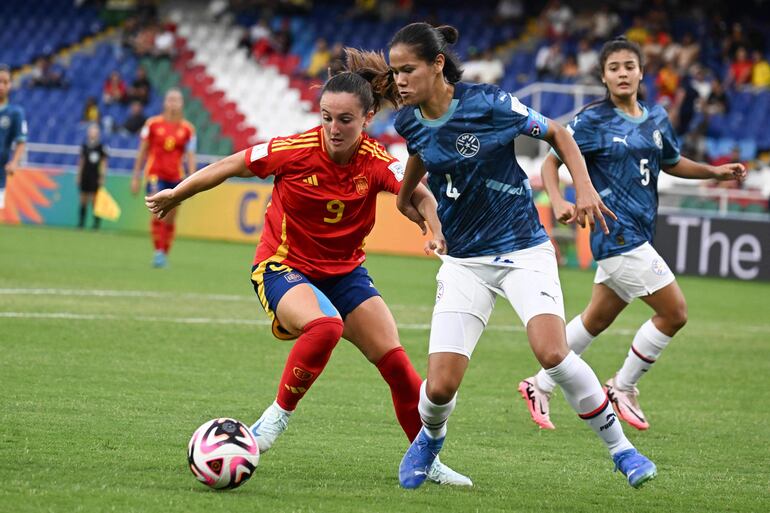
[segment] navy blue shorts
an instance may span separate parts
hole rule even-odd
[[[295,286],[303,283],[310,285],[316,295],[320,308],[324,314],[331,317],[339,314],[344,321],[348,314],[370,297],[380,296],[364,266],[358,266],[348,274],[323,280],[314,280],[284,264],[269,261],[253,267],[251,279],[256,293],[265,311],[273,321],[273,334],[278,338],[286,340],[296,338],[280,326],[275,315],[275,309],[286,292]]]
[[[180,181],[159,180],[156,175],[152,175],[148,177],[146,188],[146,193],[148,196],[153,195],[162,190],[167,189],[172,189],[182,182]]]

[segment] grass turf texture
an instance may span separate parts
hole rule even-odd
[[[272,338],[248,279],[253,246],[181,239],[173,250],[168,270],[150,269],[151,247],[146,237],[28,227],[0,227],[0,462],[0,510],[17,512],[66,511],[268,511],[272,512],[415,511],[695,511],[767,511],[770,498],[768,431],[770,388],[769,284],[682,277],[679,281],[689,301],[690,322],[641,385],[641,401],[653,427],[642,434],[623,424],[628,437],[658,465],[659,477],[640,490],[632,490],[613,466],[600,442],[576,417],[559,393],[551,403],[555,432],[540,432],[529,417],[515,385],[538,369],[519,322],[506,301],[500,300],[463,384],[441,459],[474,479],[473,489],[454,489],[427,484],[415,492],[399,489],[396,470],[407,443],[393,415],[389,393],[378,373],[349,343],[341,342],[324,373],[297,410],[286,433],[262,459],[252,480],[236,491],[214,493],[195,481],[186,464],[186,444],[195,427],[212,417],[231,416],[250,424],[272,400],[289,345]],[[402,341],[419,372],[424,373],[436,261],[371,255],[366,264],[399,323]],[[650,316],[647,308],[637,301],[585,355],[603,382],[621,365],[634,331]],[[561,274],[568,316],[577,314],[589,299],[592,273],[563,270]],[[150,291],[150,295],[83,296],[91,290]],[[27,289],[56,289],[36,295]]]

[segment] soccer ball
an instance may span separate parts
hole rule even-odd
[[[199,481],[214,489],[233,489],[241,485],[251,477],[259,461],[259,451],[257,443],[246,425],[237,420],[229,418],[217,418],[209,421],[200,426],[194,433],[188,445],[188,461],[192,472]]]

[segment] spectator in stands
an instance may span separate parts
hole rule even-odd
[[[579,76],[579,71],[575,55],[573,54],[568,54],[565,59],[560,73],[561,78],[566,79],[572,82],[576,81]]]
[[[147,118],[144,112],[143,104],[140,101],[136,100],[131,103],[129,113],[123,125],[124,130],[133,135],[138,134],[144,125]]]
[[[145,68],[141,66],[137,68],[136,75],[131,85],[128,90],[128,97],[129,101],[138,101],[145,105],[149,102],[151,88],[151,84],[147,76]]]
[[[156,58],[173,58],[175,51],[175,37],[173,24],[169,23],[165,23],[157,28],[153,41],[153,53]]]
[[[497,84],[503,77],[505,73],[503,62],[490,50],[488,49],[480,53],[476,51],[464,65],[464,78],[471,82]]]
[[[561,48],[561,42],[555,41],[551,44],[540,48],[536,55],[535,64],[538,80],[551,79],[555,79],[560,75],[562,66],[564,59]]]
[[[586,84],[591,84],[598,83],[598,64],[599,66],[598,54],[594,48],[592,48],[588,39],[584,38],[579,41],[576,56],[578,72],[578,78],[581,83]]]
[[[730,33],[723,41],[723,55],[726,61],[735,56],[738,51],[741,47],[745,48],[749,46],[749,41],[746,36],[740,23],[736,22],[732,24]]]
[[[39,87],[58,88],[67,86],[64,76],[64,69],[54,63],[52,56],[44,56],[38,58],[35,63],[35,66],[31,73],[32,78],[30,84],[34,87]]]
[[[512,24],[517,26],[522,24],[525,13],[524,1],[520,0],[499,0],[495,12],[494,22],[499,25],[502,24]]]
[[[278,31],[273,34],[273,45],[275,50],[282,55],[286,55],[290,52],[293,41],[293,36],[291,31],[290,20],[289,18],[284,18]]]
[[[346,65],[345,60],[345,51],[342,43],[338,42],[334,44],[331,50],[331,55],[328,68],[329,76],[333,76],[345,69]]]
[[[274,51],[273,40],[273,34],[266,18],[262,18],[254,25],[249,29],[249,33],[251,49],[251,53],[257,61],[260,61],[272,54]]]
[[[624,33],[627,39],[641,46],[645,44],[651,36],[644,22],[644,19],[640,16],[635,16],[632,22],[632,26]]]
[[[541,13],[540,18],[541,26],[543,26],[546,37],[550,39],[557,39],[568,35],[570,31],[573,12],[570,7],[564,4],[559,0],[550,0]]]
[[[748,53],[745,47],[741,46],[736,51],[735,56],[729,68],[727,77],[725,81],[725,86],[728,88],[734,87],[739,89],[751,83],[753,63],[748,57]]]
[[[611,11],[608,4],[604,3],[593,16],[592,21],[593,30],[592,34],[593,38],[603,40],[608,39],[614,34],[616,29],[620,26],[621,21],[620,17],[615,11]]]
[[[115,70],[110,73],[103,86],[102,97],[103,103],[107,105],[115,103],[123,103],[127,101],[127,95],[128,93],[126,85],[121,76],[119,71]]]
[[[722,114],[727,114],[729,111],[729,100],[725,91],[725,89],[722,83],[719,79],[715,78],[712,82],[711,91],[706,101],[704,111],[707,115]]]
[[[770,64],[763,54],[758,50],[754,50],[752,53],[752,67],[751,84],[754,88],[763,89],[770,87]]]
[[[324,38],[319,38],[316,42],[315,47],[310,57],[309,63],[306,71],[306,75],[311,78],[326,77],[331,57],[327,42]]]
[[[696,63],[700,54],[700,44],[696,41],[691,33],[689,32],[684,34],[676,59],[676,65],[680,72],[683,72],[690,69],[692,65]]]
[[[698,63],[694,63],[690,68],[691,85],[698,93],[699,99],[699,103],[703,104],[707,101],[712,89],[712,79],[706,74],[706,70],[704,66]],[[702,104],[701,106],[698,108],[702,108]]]
[[[97,100],[97,98],[93,96],[89,96],[86,100],[82,114],[81,121],[86,123],[93,124],[98,124],[100,121],[100,112]]]
[[[670,61],[666,61],[658,72],[655,81],[658,92],[657,103],[661,104],[665,107],[671,106],[680,83],[680,77],[678,72],[674,66]]]

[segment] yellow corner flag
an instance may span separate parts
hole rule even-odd
[[[112,221],[117,221],[121,214],[121,210],[118,204],[105,187],[98,188],[95,198],[94,205],[94,216]]]

